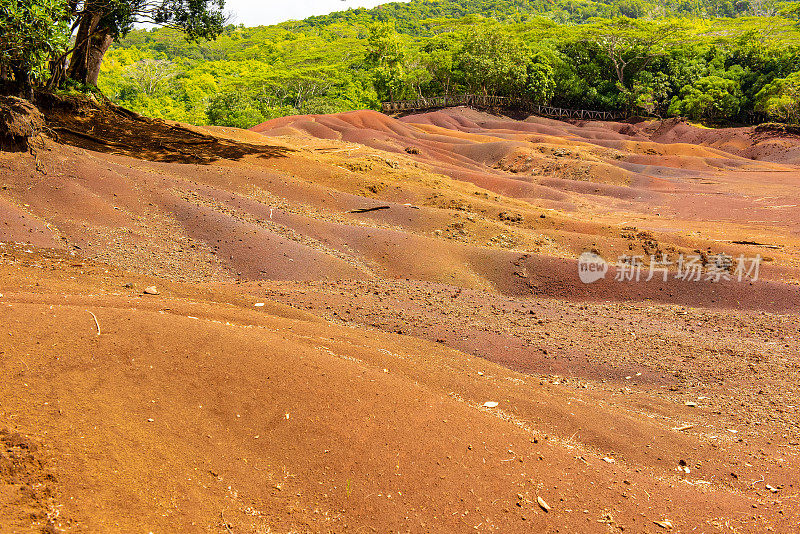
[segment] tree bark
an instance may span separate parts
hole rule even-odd
[[[81,21],[76,38],[77,46],[72,55],[68,72],[68,77],[86,85],[97,85],[102,59],[114,40],[110,30],[99,26],[101,18],[100,13],[85,13]]]
[[[9,95],[11,90],[10,85],[10,75],[5,64],[0,64],[0,95]]]
[[[4,93],[8,95],[17,96],[32,101],[34,92],[33,89],[33,84],[29,74],[30,68],[25,65],[12,65],[10,69],[13,76],[13,80],[6,80]]]
[[[106,53],[113,43],[113,37],[108,31],[104,31],[90,39],[91,44],[89,54],[86,83],[90,85],[96,86],[98,81],[102,61]]]
[[[33,84],[29,74],[30,69],[27,65],[14,64],[0,67],[0,95],[7,96],[16,96],[32,101],[34,92],[33,88]]]

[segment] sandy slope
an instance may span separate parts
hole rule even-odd
[[[519,122],[462,108],[395,119],[372,112],[276,119],[251,131],[191,128],[99,110],[50,117],[63,145],[47,139],[34,153],[0,153],[0,241],[26,243],[0,245],[0,431],[0,502],[0,532],[37,531],[48,525],[71,531],[214,532],[694,532],[791,532],[798,524],[798,315],[799,141],[789,135],[753,129],[709,131],[680,124],[563,123],[537,118]],[[586,249],[613,258],[620,254],[761,254],[767,259],[759,282],[580,283],[575,258]],[[142,294],[153,283],[160,295]]]
[[[260,309],[236,294],[224,294],[170,283],[159,296],[142,296],[138,290],[121,288],[125,281],[138,287],[150,281],[65,257],[46,258],[6,246],[2,291],[2,424],[26,436],[48,477],[45,485],[30,484],[30,472],[4,487],[2,531],[37,529],[49,512],[56,525],[76,532],[127,531],[341,532],[353,530],[547,532],[660,531],[653,522],[667,520],[679,531],[725,532],[729,527],[755,532],[771,527],[784,532],[798,521],[796,502],[797,465],[793,448],[741,427],[744,443],[737,442],[705,404],[698,409],[637,391],[617,395],[580,380],[552,381],[521,374],[431,342],[330,324],[274,305]],[[778,497],[764,490],[761,475],[782,493]],[[547,514],[536,504],[539,496],[552,508]],[[24,448],[10,446],[4,455],[24,453]],[[690,474],[676,471],[682,461],[690,466]],[[696,424],[687,431],[674,430],[688,421]],[[481,407],[488,399],[499,402],[498,408]]]
[[[151,161],[54,144],[39,152],[37,160],[11,155],[0,159],[6,187],[0,194],[0,208],[9,213],[0,238],[17,239],[26,233],[43,245],[55,243],[113,263],[183,280],[336,279],[412,278],[519,295],[529,294],[596,299],[649,299],[686,304],[741,306],[786,310],[798,305],[797,167],[790,163],[757,162],[701,145],[665,144],[641,140],[647,127],[613,124],[569,125],[541,119],[514,122],[459,109],[397,120],[372,112],[355,112],[339,116],[279,119],[256,128],[272,134],[302,132],[306,137],[267,138],[250,133],[221,132],[247,141],[251,152],[262,146],[265,153],[234,151],[238,159],[217,158],[214,164]],[[764,256],[762,279],[791,284],[712,286],[706,284],[582,285],[577,280],[575,258],[585,250],[596,250],[613,262],[619,255],[683,254]],[[664,160],[661,166],[628,163],[647,154],[651,161]],[[353,143],[354,139],[395,151],[387,153]],[[228,156],[236,142],[225,141],[217,153]],[[385,206],[389,208],[356,215],[349,210]],[[683,168],[702,158],[704,171]],[[610,142],[629,147],[625,151],[600,146]],[[433,122],[454,128],[437,127],[436,135],[426,132]],[[631,135],[616,132],[623,128],[636,128]],[[308,131],[326,139],[307,138]]]

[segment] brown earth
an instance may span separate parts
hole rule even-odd
[[[249,131],[191,127],[137,116],[115,107],[60,98],[45,104],[51,138],[30,152],[0,153],[0,325],[0,532],[622,532],[800,532],[798,395],[800,140],[792,132],[765,128],[706,130],[679,123],[565,123],[538,118],[517,121],[460,108],[395,119],[372,112],[276,119]],[[760,280],[615,282],[613,264],[606,280],[586,286],[578,280],[576,257],[591,249],[614,261],[618,255],[683,254],[764,256]]]

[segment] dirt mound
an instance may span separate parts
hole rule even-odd
[[[200,130],[176,123],[144,117],[108,102],[99,102],[93,99],[43,94],[38,97],[39,104],[46,113],[47,123],[59,142],[107,153],[121,154],[146,160],[180,163],[209,164],[220,159],[237,160],[247,155],[255,155],[265,159],[286,156],[286,147],[272,146],[264,144],[252,144],[205,133]]]
[[[752,127],[713,129],[698,127],[677,119],[671,119],[661,122],[642,122],[629,128],[630,134],[646,136],[659,143],[684,143],[711,147],[752,160],[763,161],[795,165],[800,164],[800,136],[794,128],[768,124]]]
[[[29,149],[29,140],[41,134],[45,126],[44,116],[36,107],[28,101],[20,98],[7,96],[0,96],[0,150]]]
[[[598,239],[612,246],[604,252],[613,258],[623,252],[609,239],[608,225],[638,221],[676,253],[721,248],[727,253],[761,255],[787,265],[763,250],[729,249],[733,242],[755,241],[775,246],[774,251],[797,251],[797,234],[792,225],[800,222],[796,190],[786,185],[798,171],[791,154],[800,150],[800,142],[784,132],[773,135],[751,128],[712,130],[695,127],[678,120],[630,124],[607,122],[563,122],[537,117],[519,121],[462,108],[453,108],[394,119],[371,112],[356,112],[332,116],[287,117],[259,125],[253,130],[269,135],[300,133],[307,139],[348,140],[413,160],[424,168],[499,196],[524,201],[530,208],[550,210],[557,223],[537,219],[541,212],[531,213],[522,228],[559,241],[563,257],[578,256],[583,248],[597,246]],[[487,210],[474,200],[486,193],[474,192],[475,197],[437,202],[437,206],[459,206],[473,217]],[[778,234],[765,241],[742,238],[750,232],[770,234],[779,225]],[[589,230],[584,221],[597,221],[597,226]],[[794,270],[799,263],[784,256]],[[786,149],[781,155],[774,151],[784,144]],[[578,237],[574,232],[587,233],[587,238]],[[343,148],[342,157],[348,156],[350,149]],[[623,234],[621,227],[610,234]],[[725,237],[732,228],[735,236]]]
[[[798,171],[791,166],[755,162],[702,145],[653,142],[640,133],[621,140],[612,126],[592,122],[583,126],[542,119],[521,122],[463,110],[445,110],[401,121],[373,112],[355,112],[331,116],[281,118],[258,127],[265,132],[306,129],[303,137],[280,137],[280,157],[264,156],[278,141],[250,132],[198,129],[141,119],[154,127],[176,131],[175,143],[214,138],[201,146],[251,146],[254,151],[225,159],[187,164],[174,145],[163,145],[155,154],[143,150],[134,161],[127,154],[99,153],[51,143],[38,157],[0,157],[4,178],[0,209],[7,216],[0,228],[0,238],[71,249],[111,263],[157,275],[197,281],[411,278],[520,295],[535,294],[562,297],[644,299],[685,304],[692,294],[680,285],[670,288],[588,289],[577,281],[575,260],[585,249],[597,249],[610,261],[627,254],[647,258],[655,250],[672,255],[721,254],[765,257],[762,277],[782,284],[800,279],[797,193],[786,179]],[[792,285],[767,290],[722,286],[698,286],[702,303],[733,306],[750,291],[763,309],[784,309],[794,296]],[[74,120],[86,130],[104,131],[114,121],[133,131],[134,125],[89,104]],[[514,263],[526,253],[543,281],[522,280]],[[643,233],[659,244],[655,249],[631,236]],[[453,130],[429,124],[450,117]],[[313,128],[324,128],[322,139],[311,136]],[[530,133],[531,127],[561,134]],[[87,149],[97,148],[91,140],[83,142]],[[169,165],[178,156],[185,164]]]

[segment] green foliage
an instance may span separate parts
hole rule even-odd
[[[124,74],[127,83],[131,86],[131,90],[141,93],[148,97],[152,97],[161,92],[166,83],[175,76],[177,72],[173,63],[166,60],[154,60],[148,58],[126,67]]]
[[[555,89],[554,70],[546,54],[539,50],[533,50],[530,45],[503,25],[484,24],[448,33],[437,39],[430,39],[413,57],[417,57],[428,73],[423,83],[418,84],[418,92],[425,94],[438,94],[456,92],[468,92],[509,96],[524,96],[536,102],[547,103],[552,97]]]
[[[674,97],[669,107],[669,114],[674,115],[682,115],[694,120],[705,119],[718,119],[735,116],[739,113],[742,96],[737,81],[716,76],[708,76],[699,79],[692,84],[683,87],[678,96]]]
[[[66,48],[68,31],[66,15],[67,7],[67,0],[0,0],[0,68],[0,79],[6,92],[29,92],[32,85],[47,80],[49,61]]]
[[[223,29],[225,18],[223,12],[224,0],[159,0],[155,1],[133,0],[84,0],[86,16],[81,12],[77,13],[76,17],[88,16],[93,13],[99,14],[98,28],[102,28],[116,39],[123,37],[129,33],[137,22],[145,22],[181,30],[189,40],[212,39],[219,35]]]
[[[507,30],[496,27],[478,27],[468,30],[463,47],[458,57],[458,62],[462,72],[463,81],[468,91],[506,95],[516,93],[527,84],[527,67],[524,58],[528,55],[521,42],[513,37]]]
[[[159,117],[195,123],[250,127],[265,119],[289,114],[308,113],[331,113],[355,108],[376,107],[380,101],[373,83],[373,74],[364,61],[368,50],[367,33],[363,28],[336,27],[323,34],[291,31],[279,26],[252,28],[228,25],[215,41],[188,42],[179,31],[171,29],[134,30],[107,54],[103,64],[99,87],[115,102],[140,112]],[[146,61],[170,62],[173,75],[163,80],[151,98],[131,78],[131,68]]]
[[[384,23],[371,24],[368,30],[366,64],[372,71],[375,87],[380,97],[390,100],[394,100],[401,95],[406,81],[406,45],[391,25]]]
[[[554,96],[555,88],[554,69],[548,60],[542,55],[534,55],[527,58],[526,67],[525,85],[522,93],[535,103],[540,104],[546,104],[550,102]]]
[[[179,29],[185,33],[188,39],[192,40],[216,38],[222,31],[225,20],[225,16],[222,11],[225,4],[224,0],[164,0],[152,10],[143,9],[139,6],[147,4],[138,0],[134,0],[124,3],[136,5],[139,9],[139,18],[151,17],[156,24],[169,26]]]
[[[362,108],[377,109],[382,100],[472,92],[525,97],[542,104],[581,109],[616,110],[639,114],[684,115],[700,120],[737,122],[751,120],[753,112],[768,113],[780,121],[791,109],[793,74],[800,71],[800,32],[792,19],[740,16],[752,10],[750,3],[713,3],[709,0],[672,0],[655,6],[646,0],[554,0],[554,4],[517,0],[413,0],[409,3],[387,4],[371,10],[360,9],[268,27],[226,26],[215,42],[189,42],[175,29],[134,30],[110,50],[103,65],[99,86],[112,100],[143,113],[181,121],[250,127],[263,120],[287,114],[326,113]],[[154,67],[166,67],[169,75],[158,75],[156,84],[149,83]],[[736,17],[707,19],[710,13]]]
[[[213,39],[221,33],[225,18],[222,12],[225,0],[70,0],[70,14],[75,20],[72,28],[77,30],[74,40],[75,44],[66,76],[86,84],[97,85],[102,60],[113,42],[128,34],[135,23],[144,22],[180,29],[188,40]],[[60,69],[55,69],[53,79],[59,80],[63,77]]]
[[[775,79],[764,87],[756,96],[756,110],[767,114],[777,120],[796,124],[800,123],[800,72],[796,72],[786,77]]]
[[[210,122],[217,125],[247,128],[265,121],[267,119],[258,108],[258,102],[253,99],[248,97],[244,97],[239,93],[224,93],[211,97],[209,102],[207,111]]]

